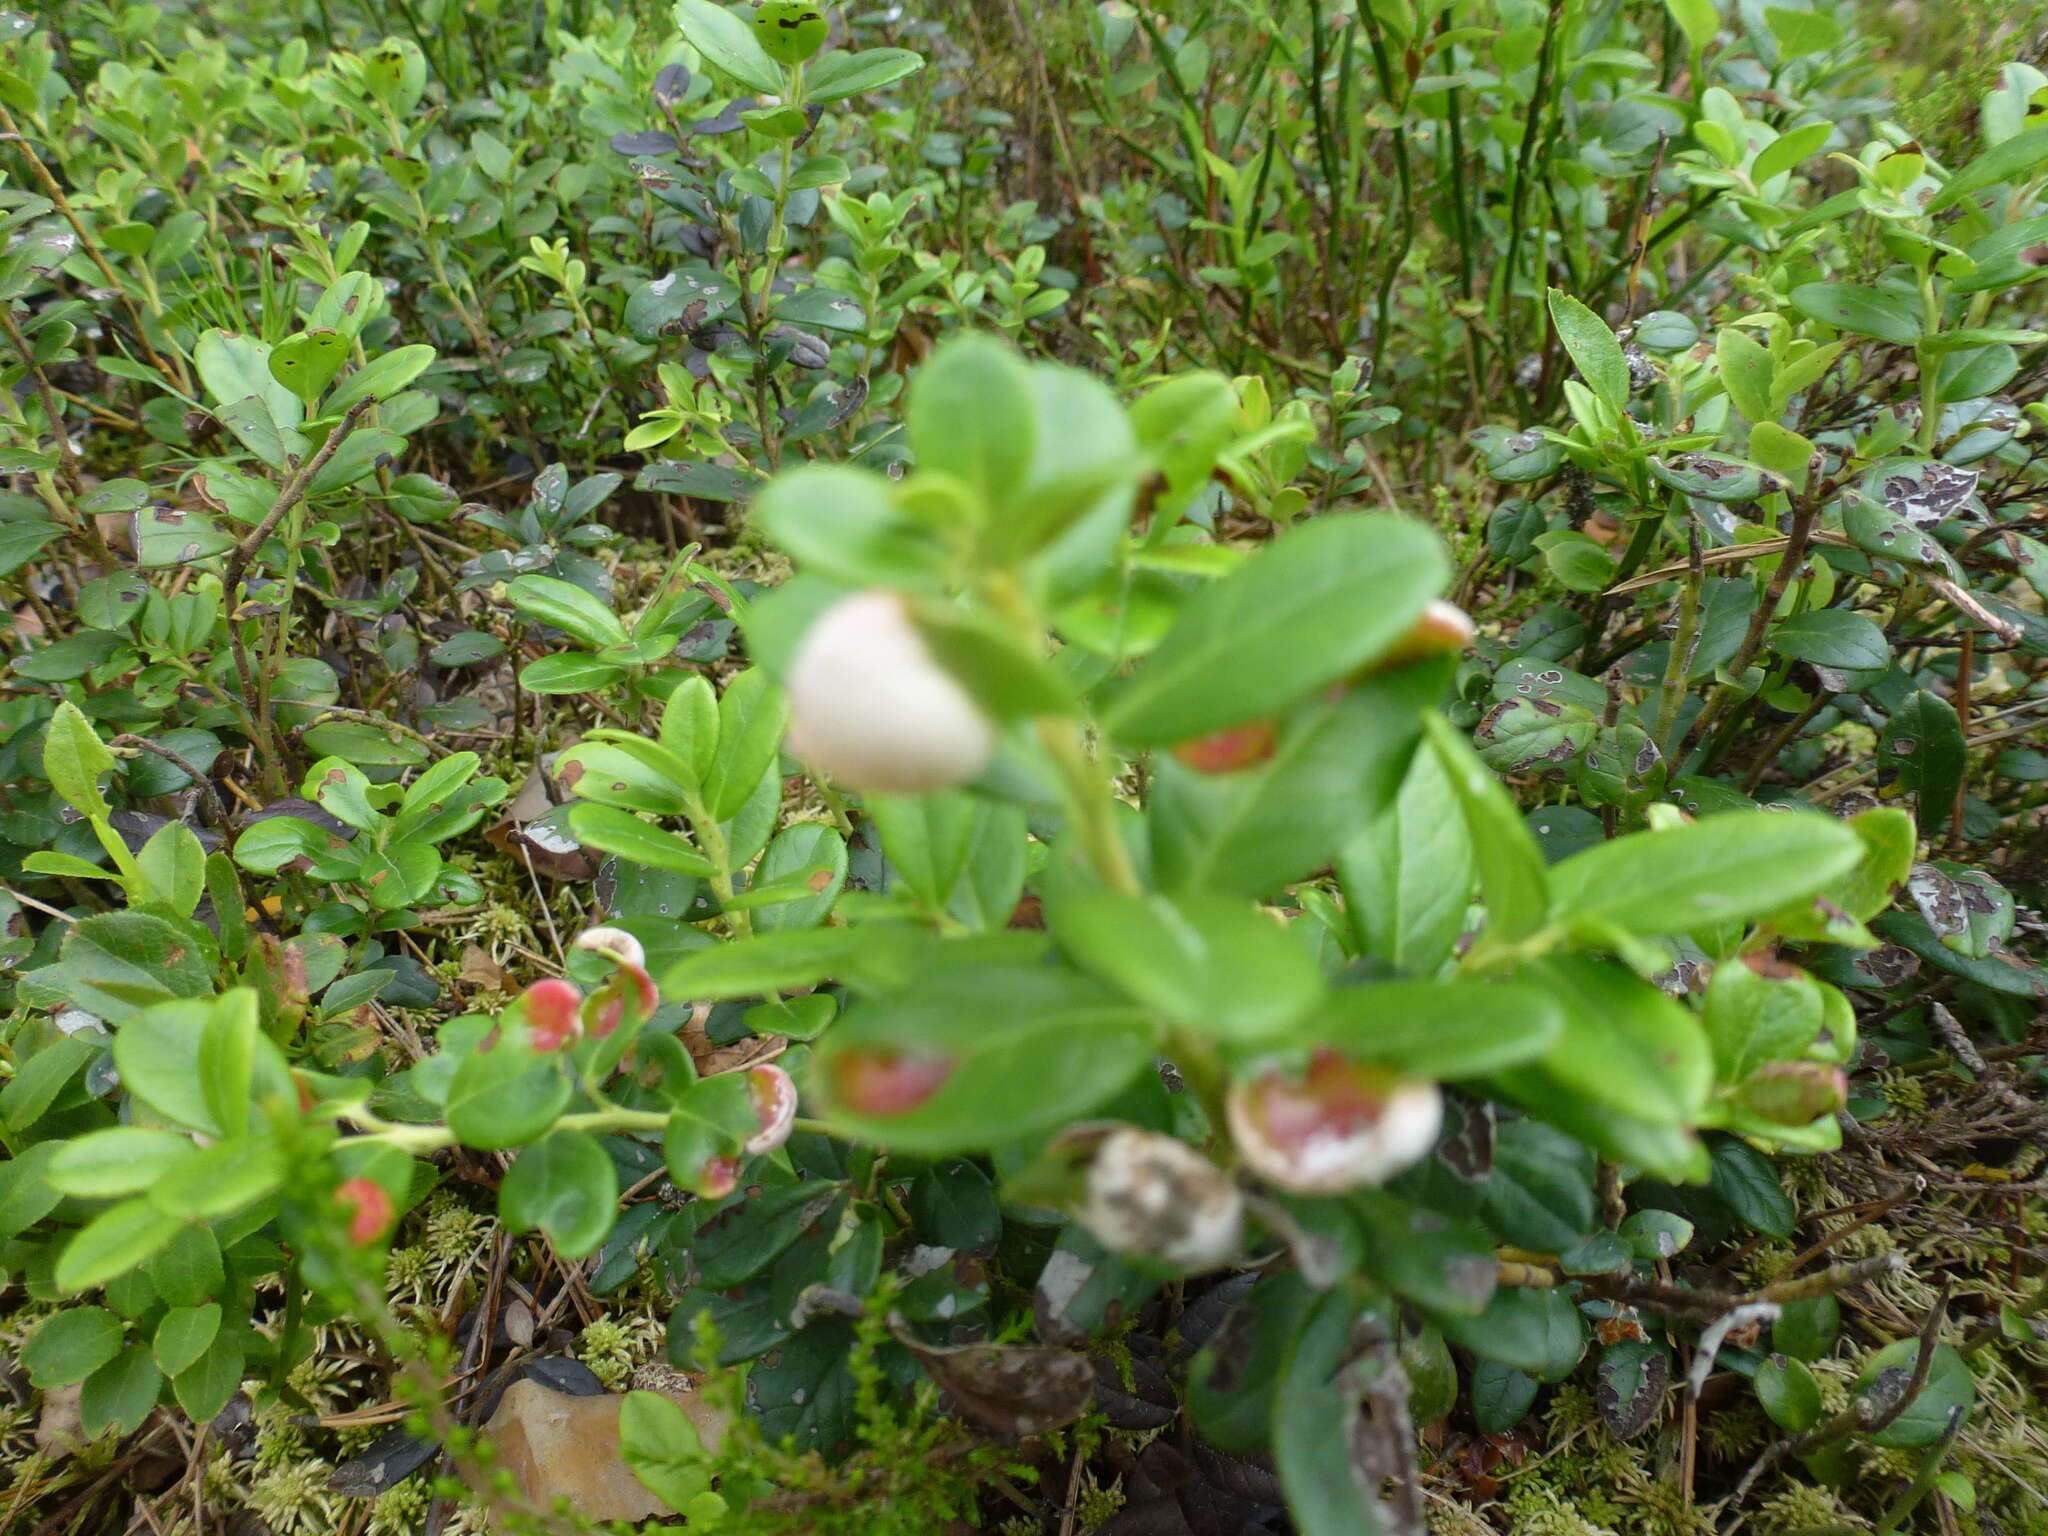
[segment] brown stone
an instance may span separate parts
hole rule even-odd
[[[619,1454],[620,1395],[577,1396],[554,1391],[528,1379],[510,1385],[485,1430],[502,1466],[511,1471],[528,1499],[545,1508],[564,1497],[580,1516],[594,1522],[617,1520],[636,1522],[675,1513],[637,1480]],[[661,1394],[677,1404],[696,1426],[708,1449],[717,1447],[725,1428],[722,1416],[692,1393],[670,1387]]]

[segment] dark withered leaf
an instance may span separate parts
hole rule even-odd
[[[900,1318],[891,1317],[892,1333],[920,1362],[962,1415],[995,1432],[1020,1437],[1042,1434],[1072,1422],[1088,1410],[1094,1398],[1095,1374],[1087,1356],[1076,1351],[1046,1347],[977,1344],[950,1348],[929,1345],[916,1338]]]

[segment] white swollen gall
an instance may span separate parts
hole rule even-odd
[[[579,934],[572,943],[574,948],[599,954],[635,969],[644,969],[646,962],[644,948],[639,940],[631,934],[617,927],[601,926],[588,929]]]
[[[835,782],[856,792],[921,793],[959,785],[977,777],[995,752],[995,730],[965,689],[938,664],[913,622],[902,595],[874,589],[841,599],[815,620],[796,649],[787,681],[791,710],[790,749]]]
[[[749,1089],[762,1128],[744,1142],[744,1149],[748,1154],[757,1155],[775,1150],[788,1140],[797,1115],[798,1093],[795,1083],[787,1072],[775,1065],[762,1065],[747,1070],[746,1075]]]
[[[1102,1142],[1087,1170],[1084,1200],[1077,1218],[1107,1249],[1192,1274],[1214,1269],[1237,1255],[1242,1235],[1243,1197],[1227,1176],[1183,1142],[1159,1133],[1124,1127],[1110,1133]]]
[[[1273,1186],[1299,1193],[1324,1194],[1380,1183],[1427,1156],[1436,1142],[1442,1119],[1442,1096],[1434,1083],[1403,1078],[1385,1068],[1352,1061],[1326,1050],[1317,1052],[1305,1070],[1271,1069],[1231,1087],[1226,1106],[1231,1133],[1248,1166]]]

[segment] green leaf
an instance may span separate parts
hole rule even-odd
[[[1548,294],[1549,311],[1559,336],[1583,379],[1598,397],[1620,414],[1625,413],[1630,390],[1630,372],[1621,345],[1605,322],[1583,302],[1553,287]]]
[[[977,1164],[967,1159],[953,1158],[935,1162],[914,1179],[906,1205],[921,1239],[960,1252],[992,1247],[1001,1235],[1002,1220],[992,1182]]]
[[[1831,1350],[1840,1331],[1840,1304],[1832,1294],[1825,1294],[1818,1297],[1784,1303],[1772,1327],[1772,1343],[1775,1350],[1799,1360],[1808,1362],[1820,1359]]]
[[[1485,1227],[1474,1222],[1446,1220],[1441,1214],[1374,1188],[1355,1191],[1344,1201],[1358,1225],[1365,1247],[1365,1268],[1375,1280],[1430,1312],[1474,1316],[1484,1310],[1494,1294],[1498,1269],[1493,1240]]]
[[[698,1001],[750,997],[766,992],[795,990],[840,977],[857,962],[879,931],[873,928],[825,928],[777,933],[760,933],[690,954],[660,979],[664,994]]]
[[[1691,51],[1697,55],[1713,42],[1719,29],[1720,18],[1715,0],[1666,0],[1666,7],[1684,34]]]
[[[152,1346],[155,1361],[164,1375],[174,1377],[191,1367],[211,1346],[220,1329],[222,1311],[219,1303],[207,1302],[199,1305],[173,1308],[164,1314],[157,1327]]]
[[[63,1143],[51,1160],[46,1175],[52,1187],[63,1194],[87,1198],[110,1198],[138,1193],[150,1187],[180,1159],[192,1156],[196,1150],[189,1138],[172,1132],[133,1126],[118,1126],[88,1133]]]
[[[1711,1187],[1739,1219],[1761,1232],[1779,1239],[1790,1238],[1796,1217],[1795,1207],[1785,1194],[1769,1158],[1746,1143],[1725,1135],[1709,1139],[1712,1164]]]
[[[1203,774],[1168,755],[1154,759],[1150,806],[1153,872],[1160,887],[1262,898],[1328,864],[1332,850],[1343,847],[1395,798],[1423,723],[1423,711],[1443,696],[1451,665],[1445,658],[1372,676],[1333,703],[1315,702],[1301,707],[1284,726],[1272,758],[1262,765],[1233,773]]]
[[[217,1416],[240,1388],[245,1362],[245,1345],[232,1329],[220,1332],[199,1360],[172,1379],[173,1392],[179,1405],[194,1422],[207,1423]]]
[[[888,481],[882,476],[852,466],[808,464],[774,477],[755,499],[753,516],[758,525],[801,567],[852,587],[886,586],[903,590],[929,590],[939,586],[945,571],[946,549],[935,528],[900,509]]]
[[[715,821],[730,821],[745,805],[765,774],[775,766],[789,715],[789,701],[780,687],[761,668],[749,668],[730,678],[719,701],[719,731],[717,753],[704,785],[705,803]]]
[[[449,1129],[465,1144],[481,1150],[500,1150],[524,1145],[541,1137],[567,1106],[573,1091],[555,1056],[539,1054],[517,1041],[501,1039],[489,1050],[479,1048],[463,1058],[451,1083],[445,1112]]]
[[[1792,289],[1790,303],[1805,316],[1841,330],[1874,337],[1901,346],[1912,346],[1922,338],[1921,321],[1910,304],[1902,297],[1872,288],[1842,283],[1810,283]]]
[[[424,344],[412,344],[399,347],[373,359],[349,376],[327,399],[324,408],[328,414],[342,413],[361,398],[391,399],[415,380],[436,358],[435,348]]]
[[[62,1196],[48,1184],[44,1176],[50,1161],[62,1143],[53,1141],[33,1143],[0,1166],[0,1243],[12,1239],[45,1217],[60,1203]],[[75,1065],[65,1072],[67,1079]]]
[[[1542,1056],[1560,1036],[1565,1024],[1557,1002],[1541,988],[1517,984],[1468,981],[1399,981],[1337,988],[1291,1033],[1298,1039],[1331,1046],[1347,1056],[1383,1063],[1419,1076],[1452,1079],[1478,1076]]]
[[[1051,931],[1078,964],[1165,1019],[1199,1033],[1235,1040],[1259,1040],[1287,1031],[1325,993],[1321,975],[1308,949],[1250,903],[1193,893],[1177,898],[1091,891],[1050,903],[1046,914]]]
[[[118,1355],[123,1341],[123,1324],[113,1313],[100,1306],[69,1306],[39,1324],[21,1348],[20,1360],[35,1387],[47,1389],[80,1382]]]
[[[164,1212],[193,1220],[208,1220],[236,1213],[269,1195],[283,1184],[284,1172],[281,1156],[273,1142],[237,1136],[214,1144],[183,1160],[150,1188],[148,1197]]]
[[[1820,121],[1789,129],[1759,151],[1750,169],[1751,180],[1759,186],[1782,172],[1791,170],[1822,148],[1834,132],[1834,123],[1827,121]]]
[[[1424,735],[1444,767],[1452,789],[1463,809],[1487,915],[1488,936],[1509,942],[1532,934],[1542,925],[1552,904],[1545,862],[1531,830],[1509,794],[1449,722],[1433,711],[1423,718]]]
[[[663,816],[680,816],[691,807],[694,786],[687,770],[663,761],[663,750],[651,743],[615,740],[599,741],[587,739],[561,754],[557,774],[563,785],[583,800],[614,808]]]
[[[297,333],[276,344],[271,350],[267,363],[271,375],[308,406],[320,397],[348,359],[350,348],[348,340],[335,330],[314,329]]]
[[[172,821],[158,829],[135,857],[146,888],[136,894],[139,901],[167,907],[182,917],[192,914],[205,890],[206,852],[192,829],[181,821]]]
[[[1865,614],[1842,609],[1821,609],[1785,618],[1771,633],[1772,646],[1784,656],[1845,672],[1872,674],[1880,672],[1889,664],[1891,651],[1882,629]]]
[[[700,787],[711,772],[717,748],[720,725],[718,701],[709,681],[700,675],[690,675],[674,688],[664,705],[658,743],[689,769],[692,784]]]
[[[1569,1375],[1582,1356],[1586,1340],[1586,1324],[1566,1289],[1500,1287],[1485,1310],[1474,1318],[1444,1312],[1434,1317],[1448,1341],[1463,1346],[1477,1356],[1523,1372],[1543,1382],[1559,1382]]]
[[[1246,1298],[1227,1315],[1220,1333],[1197,1353],[1189,1369],[1186,1400],[1191,1417],[1211,1444],[1239,1453],[1260,1454],[1270,1449],[1274,1397],[1300,1327],[1318,1301],[1318,1295],[1291,1269],[1261,1275]]]
[[[1929,1374],[1923,1388],[1888,1427],[1869,1436],[1871,1443],[1889,1449],[1916,1448],[1934,1444],[1946,1433],[1951,1413],[1975,1402],[1975,1378],[1963,1356],[1952,1345],[1935,1344]],[[1918,1339],[1903,1339],[1877,1352],[1866,1364],[1856,1383],[1857,1392],[1869,1393],[1882,1373],[1893,1372],[1910,1378],[1920,1347]]]
[[[1038,646],[1027,646],[1011,629],[988,616],[942,601],[919,602],[912,607],[913,620],[940,667],[961,684],[991,718],[1001,721],[1074,713],[1078,703],[1071,684]]]
[[[1001,566],[1046,547],[1071,530],[1085,535],[1090,527],[1107,528],[1099,518],[1091,525],[1075,526],[1103,506],[1122,524],[1142,463],[1137,438],[1120,399],[1106,384],[1081,370],[1041,363],[1029,369],[1026,383],[1033,403],[1029,438],[1032,454],[1026,476],[991,501],[994,516],[980,529],[979,552],[988,563]],[[1048,557],[1056,570],[1062,559],[1057,546]],[[1107,499],[1120,490],[1126,499]]]
[[[603,691],[627,676],[627,668],[586,654],[571,652],[538,658],[522,667],[519,678],[521,686],[530,692],[555,695]]]
[[[1615,964],[1582,955],[1538,960],[1518,973],[1547,991],[1562,1015],[1562,1029],[1543,1062],[1550,1074],[1572,1090],[1617,1111],[1650,1121],[1689,1126],[1704,1107],[1712,1082],[1712,1058],[1705,1034],[1694,1015],[1658,988]]]
[[[1012,347],[990,337],[963,331],[938,348],[913,375],[908,388],[907,432],[919,470],[948,476],[975,495],[983,511],[993,511],[1028,480],[1035,452],[1036,406],[1030,369]]]
[[[1594,1187],[1595,1161],[1590,1151],[1560,1131],[1532,1120],[1516,1119],[1498,1126],[1493,1166],[1480,1183],[1481,1213],[1490,1228],[1504,1241],[1537,1252],[1562,1254],[1598,1227],[1598,1215]]]
[[[58,524],[43,521],[27,520],[0,524],[0,576],[10,574],[35,557],[65,530]]]
[[[1364,1487],[1351,1441],[1360,1409],[1358,1388],[1347,1384],[1352,1374],[1351,1340],[1357,1306],[1346,1287],[1336,1287],[1318,1299],[1288,1353],[1274,1397],[1271,1438],[1274,1460],[1295,1529],[1303,1536],[1379,1536],[1386,1528],[1380,1517],[1378,1491]]]
[[[804,96],[808,102],[826,103],[887,86],[916,72],[924,66],[924,59],[918,54],[900,48],[876,48],[849,54],[836,51],[828,53],[812,62],[805,75]]]
[[[586,802],[573,805],[569,812],[569,828],[581,845],[620,857],[632,864],[706,879],[715,873],[712,863],[682,837],[653,826],[624,810]]]
[[[658,1393],[637,1390],[629,1392],[619,1406],[619,1454],[636,1478],[671,1509],[681,1513],[710,1488],[714,1464],[702,1444],[695,1426],[678,1405]]]
[[[121,1435],[133,1434],[155,1406],[164,1380],[149,1352],[133,1345],[89,1376],[82,1387],[78,1406],[81,1426],[88,1435],[97,1435],[111,1428]]]
[[[273,439],[279,428],[294,429],[304,420],[304,405],[288,388],[271,376],[267,363],[271,346],[257,339],[212,328],[202,333],[193,349],[193,360],[206,391],[218,408],[231,408],[253,398],[268,421]]]
[[[529,574],[516,577],[506,588],[506,596],[526,619],[557,628],[593,649],[626,644],[629,639],[621,622],[605,603],[575,584],[542,575]]]
[[[1643,937],[1675,934],[1761,915],[1817,890],[1855,866],[1862,854],[1859,839],[1837,822],[1820,815],[1758,811],[1715,816],[1670,830],[1634,833],[1573,855],[1549,871],[1559,914],[1609,922]]]
[[[1752,428],[1749,441],[1750,454],[1758,464],[1796,491],[1802,491],[1806,488],[1814,447],[1808,439],[1779,425],[1773,418],[1756,422]]]
[[[1230,575],[1193,595],[1168,633],[1107,710],[1103,726],[1115,739],[1139,746],[1179,741],[1267,714],[1363,668],[1401,639],[1449,577],[1440,541],[1424,523],[1389,514],[1349,513],[1323,516],[1300,524],[1258,551]]]
[[[99,789],[98,778],[114,766],[114,758],[78,707],[68,700],[58,705],[46,730],[42,752],[44,777],[64,800],[84,815],[104,818],[110,810]]]
[[[938,1154],[978,1149],[1051,1131],[1101,1103],[1141,1071],[1152,1058],[1153,1031],[1143,1016],[1082,977],[1040,967],[989,965],[925,976],[898,993],[853,1007],[818,1044],[813,1082],[837,1122],[898,1149]],[[861,1113],[836,1097],[835,1066],[858,1054],[901,1050],[946,1062],[947,1073],[928,1096],[904,1113],[876,1116]]]
[[[1774,1423],[1791,1435],[1802,1433],[1819,1422],[1824,1410],[1819,1384],[1809,1368],[1801,1361],[1782,1354],[1774,1354],[1756,1367],[1752,1378],[1759,1402]]]
[[[764,907],[754,913],[753,922],[756,931],[794,930],[817,927],[829,914],[846,880],[849,864],[845,839],[835,828],[821,823],[807,822],[790,825],[777,834],[762,857],[753,877],[755,888],[794,878],[802,882],[807,893],[796,899]]]
[[[125,1021],[116,1033],[111,1053],[125,1089],[162,1116],[178,1124],[218,1136],[223,1131],[208,1104],[197,1062],[197,1044],[212,1013],[209,1003],[181,999],[147,1008]]]
[[[1769,351],[1741,328],[1730,326],[1719,331],[1716,346],[1719,376],[1728,395],[1745,419],[1753,423],[1775,420],[1777,413],[1771,409],[1773,364]]]
[[[704,59],[753,92],[780,95],[787,89],[783,71],[766,55],[748,23],[712,0],[675,0],[672,13],[686,40]]]
[[[1495,1361],[1482,1359],[1474,1362],[1470,1380],[1470,1393],[1476,1427],[1483,1433],[1497,1434],[1513,1428],[1526,1416],[1541,1386],[1533,1376]],[[1707,5],[1709,0],[1697,0],[1698,4]]]
[[[2048,126],[2036,126],[2022,131],[1989,148],[1948,180],[1925,210],[1930,216],[1981,190],[2013,180],[2048,159]]]
[[[142,1264],[172,1241],[185,1226],[181,1220],[163,1213],[147,1199],[138,1197],[121,1202],[98,1215],[76,1234],[58,1257],[53,1278],[59,1292],[74,1293],[102,1285]]]
[[[1471,834],[1443,759],[1432,750],[1416,753],[1395,802],[1379,811],[1337,856],[1336,867],[1351,927],[1362,953],[1404,973],[1430,974],[1450,956],[1461,934],[1477,874]]]
[[[173,997],[200,997],[213,991],[218,945],[201,925],[141,911],[94,913],[67,928],[56,965],[27,974],[21,984],[39,999],[67,1000],[121,1025],[140,1009]]]
[[[611,1229],[618,1207],[618,1179],[612,1160],[595,1138],[578,1132],[557,1130],[522,1151],[506,1174],[499,1193],[500,1218],[515,1233],[539,1227],[564,1259],[580,1260],[598,1248]]]
[[[1919,826],[1931,839],[1947,823],[1955,807],[1956,792],[1967,769],[1967,750],[1957,713],[1947,701],[1924,689],[1913,692],[1892,710],[1876,744],[1879,772],[1890,775],[1893,791],[1915,794]]]

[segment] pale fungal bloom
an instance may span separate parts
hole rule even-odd
[[[744,1142],[746,1153],[757,1155],[776,1150],[788,1140],[797,1115],[798,1091],[792,1077],[781,1068],[773,1065],[762,1065],[748,1069],[746,1074],[752,1101],[760,1120],[761,1129]]]
[[[874,589],[841,599],[816,619],[799,644],[789,672],[790,749],[835,782],[858,792],[921,793],[959,785],[976,777],[993,757],[996,741],[994,727],[959,682],[939,665],[913,621],[901,594]]]
[[[1110,1133],[1100,1144],[1086,1174],[1086,1194],[1077,1219],[1108,1249],[1193,1273],[1215,1268],[1237,1255],[1242,1235],[1243,1196],[1224,1173],[1184,1143],[1168,1135],[1124,1127]]]
[[[585,930],[573,941],[573,948],[600,954],[635,969],[645,969],[645,952],[641,942],[631,934],[617,927],[601,926]]]
[[[1430,1154],[1441,1128],[1442,1098],[1435,1083],[1402,1078],[1386,1068],[1351,1061],[1326,1050],[1318,1052],[1304,1071],[1271,1069],[1231,1087],[1225,1106],[1232,1137],[1250,1168],[1274,1186],[1299,1193],[1326,1194],[1381,1183]]]

